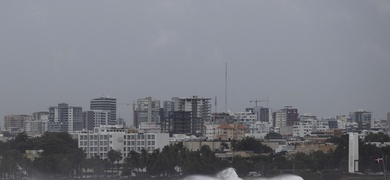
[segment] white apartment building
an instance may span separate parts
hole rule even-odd
[[[314,123],[313,127],[313,131],[328,131],[329,129],[329,121],[327,120],[315,120]]]
[[[253,137],[257,139],[264,139],[264,138],[270,131],[273,127],[271,122],[262,122],[258,121],[250,125],[249,130],[245,135],[251,137]]]
[[[134,151],[139,152],[143,149],[150,153],[156,149],[158,149],[162,150],[164,146],[170,145],[169,144],[169,134],[167,133],[127,133],[124,135],[123,152],[122,150],[123,157],[127,157],[131,151]]]
[[[78,142],[79,148],[83,149],[86,154],[87,154],[87,158],[91,158],[97,156],[103,158],[107,158],[107,152],[111,150],[111,149],[118,150],[122,152],[124,140],[124,135],[127,130],[120,126],[101,126],[99,127],[95,127],[93,131],[86,131],[78,133]]]
[[[87,154],[87,158],[98,156],[102,158],[107,158],[107,154],[111,149],[120,151],[123,157],[127,157],[128,153],[133,150],[134,151],[139,152],[143,149],[145,149],[149,152],[159,148],[161,149],[165,146],[169,144],[169,134],[165,133],[128,133],[127,129],[125,129],[121,126],[117,125],[106,125],[108,126],[95,127],[93,131],[87,131],[78,133],[78,142],[79,148],[83,149],[86,154]]]
[[[305,137],[307,135],[311,135],[311,133],[313,130],[313,125],[315,120],[313,119],[305,119],[307,120],[302,120],[298,122],[297,121],[295,125],[293,125],[293,136],[296,137]]]
[[[139,127],[139,125],[143,122],[155,122],[160,123],[160,101],[158,100],[153,100],[152,97],[148,97],[144,98],[141,98],[137,100],[137,102],[133,108],[133,120],[134,126]]]
[[[24,129],[27,134],[30,135],[41,135],[45,132],[48,131],[49,123],[48,114],[44,115],[40,115],[39,118],[40,119],[34,119],[25,121],[24,125]]]
[[[93,115],[94,127],[100,127],[102,125],[109,125],[110,111],[104,110],[91,110],[93,111]]]
[[[104,126],[105,124],[110,125],[116,125],[117,116],[116,118],[117,105],[116,98],[111,98],[107,96],[100,97],[96,98],[95,98],[90,101],[90,110],[94,111],[96,110],[100,111],[104,111],[108,112],[108,117],[105,123],[102,123]],[[94,126],[96,127],[100,126],[98,125]]]
[[[268,122],[256,122],[252,124],[251,124],[249,129],[249,133],[254,134],[256,134],[269,133],[272,127],[272,123]]]
[[[209,140],[214,140],[215,134],[217,134],[218,129],[217,131],[218,126],[221,126],[218,124],[209,124],[204,126],[205,130],[204,128],[204,133],[203,137],[204,137]]]
[[[234,121],[238,123],[241,123],[247,126],[248,127],[252,124],[256,122],[257,122],[257,115],[252,113],[251,111],[243,112],[234,112],[229,110],[229,112],[228,112],[230,116],[233,116]]]
[[[161,125],[155,122],[141,122],[139,126],[139,128],[138,128],[140,133],[161,133]]]
[[[304,137],[307,135],[311,135],[312,132],[319,131],[328,131],[329,129],[329,121],[327,120],[322,120],[314,119],[315,117],[311,118],[303,118],[298,122],[296,122],[293,126],[293,136],[296,137]]]

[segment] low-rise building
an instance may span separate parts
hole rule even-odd
[[[249,129],[245,136],[253,137],[257,139],[264,139],[265,136],[272,130],[273,130],[273,127],[271,122],[262,122],[258,121],[250,125]]]
[[[247,129],[244,125],[238,124],[222,124],[217,127],[217,131],[215,137],[214,135],[214,139],[225,140],[240,140],[244,138],[245,137],[245,133]]]
[[[123,157],[127,157],[130,151],[134,151],[139,152],[143,149],[148,150],[146,151],[151,152],[156,149],[162,149],[164,146],[169,145],[169,133],[131,133],[126,129],[119,125],[108,125],[106,126],[95,127],[93,131],[83,131],[78,133],[78,142],[79,148],[83,149],[87,154],[87,158],[91,158],[97,156],[103,158],[107,158],[108,151],[112,150],[116,150],[122,153]]]

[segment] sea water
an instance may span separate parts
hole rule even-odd
[[[235,168],[228,168],[220,172],[215,176],[214,177],[210,176],[194,175],[186,177],[182,180],[244,180],[240,178],[239,178],[237,174],[234,169]],[[295,175],[279,175],[281,176],[277,176],[270,178],[249,178],[252,180],[302,180],[304,179],[300,177]]]

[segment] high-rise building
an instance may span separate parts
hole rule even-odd
[[[253,108],[252,112],[257,115],[257,121],[266,122],[270,122],[272,113],[270,108],[266,108],[259,106],[257,106]]]
[[[45,117],[49,115],[49,112],[45,111],[40,111],[42,112],[34,112],[32,116],[33,118],[33,120],[39,120],[43,117]]]
[[[107,96],[105,97],[101,97],[92,99],[90,103],[90,110],[96,110],[109,111],[109,116],[108,125],[116,125],[117,123],[116,115],[117,113],[117,109],[116,104],[117,106],[116,98],[111,98]]]
[[[65,103],[61,103],[56,106],[49,107],[49,131],[52,132],[71,132],[75,131],[82,130],[83,125],[82,120],[82,107],[71,106],[67,106],[69,105]]]
[[[109,125],[110,111],[104,110],[90,110],[92,111],[87,111],[83,112],[83,129],[89,130],[93,130],[94,127],[99,127],[102,125]]]
[[[29,135],[33,136],[38,135],[42,135],[43,133],[48,131],[48,125],[49,119],[48,121],[49,112],[34,112],[32,118],[33,116],[32,120],[25,121],[24,128],[25,132]]]
[[[204,123],[205,121],[209,122],[210,120],[211,106],[210,102],[211,98],[201,98],[197,96],[190,97],[178,98],[176,97],[172,98],[172,101],[164,101],[164,116],[168,115],[168,120],[164,120],[162,124],[162,129],[165,126],[169,125],[175,132],[179,131],[183,131],[185,129],[177,130],[176,131],[175,127],[187,128],[187,125],[190,129],[189,134],[193,135],[202,136]],[[188,124],[185,126],[178,126],[171,124],[175,122],[178,123],[178,122]],[[189,114],[183,112],[191,112]],[[178,113],[172,113],[176,111]],[[187,117],[190,115],[190,118]]]
[[[164,114],[162,119],[160,120],[166,119],[164,118],[168,118],[170,112],[177,111],[178,111],[183,108],[180,108],[179,105],[179,98],[177,97],[173,97],[172,100],[168,101],[164,101],[163,104],[163,114]]]
[[[273,113],[273,127],[282,127],[287,125],[287,120],[286,113],[280,110],[278,111]]]
[[[293,126],[295,122],[296,122],[299,120],[298,115],[299,117],[298,110],[299,109],[293,108],[291,107],[293,106],[285,106],[283,110],[282,108],[281,110],[274,113],[273,114],[273,126],[276,127],[289,126]]]
[[[371,123],[373,116],[372,117],[372,112],[370,112],[363,110],[357,110],[359,111],[351,112],[349,113],[350,121],[350,122],[354,122],[358,124],[358,129],[361,130],[370,130],[371,128]]]
[[[8,116],[4,116],[4,127],[5,131],[7,131],[11,133],[16,134],[21,132],[24,131],[25,120],[26,121],[32,120],[32,116],[30,115],[6,115]]]
[[[185,134],[190,135],[192,134],[191,117],[191,112],[187,111],[170,111],[168,116],[167,121],[163,122],[161,128],[162,126],[162,132],[165,132],[173,134]]]
[[[136,104],[133,110],[133,114],[134,118],[133,117],[134,122],[134,126],[136,126],[138,128],[141,123],[144,122],[151,122],[160,123],[160,101],[158,100],[154,100],[150,97],[148,97],[144,98],[138,99]]]

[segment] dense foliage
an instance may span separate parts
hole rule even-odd
[[[28,138],[26,134],[22,133],[7,142],[0,142],[0,179],[21,179],[27,177],[38,179],[73,178],[91,177],[96,178],[111,176],[126,176],[133,179],[143,179],[153,177],[170,179],[174,177],[197,174],[212,175],[228,167],[234,167],[238,175],[242,177],[247,175],[250,171],[255,171],[267,176],[277,175],[281,173],[293,173],[309,179],[322,179],[320,172],[329,171],[336,172],[334,178],[338,178],[347,171],[348,155],[348,135],[327,140],[338,145],[337,149],[328,152],[316,151],[309,154],[301,153],[290,154],[286,152],[274,153],[272,149],[253,138],[247,137],[240,141],[232,141],[231,148],[235,151],[251,151],[255,154],[245,157],[235,155],[230,161],[218,159],[215,153],[209,146],[202,146],[199,151],[190,151],[184,147],[182,143],[166,146],[162,149],[157,149],[150,153],[143,150],[139,152],[132,151],[125,156],[118,151],[112,150],[108,152],[108,159],[97,157],[87,159],[85,153],[77,147],[77,141],[71,138],[68,133],[45,133],[42,137]],[[390,154],[390,147],[378,147],[360,142],[359,147],[359,171],[367,174],[383,171],[383,164],[375,162],[375,158]],[[384,142],[390,139],[385,133],[376,135],[368,135],[364,141],[371,142]],[[42,150],[40,156],[34,159],[26,158],[25,150]]]
[[[273,151],[271,148],[265,145],[264,145],[258,140],[252,137],[246,137],[240,141],[233,141],[231,145],[232,145],[233,150],[238,151],[252,151],[257,154],[260,153],[272,153]]]

